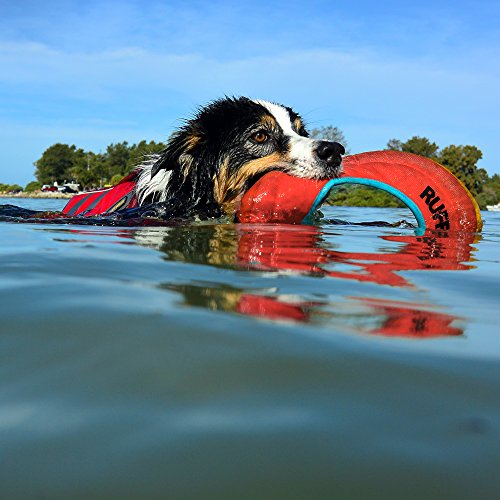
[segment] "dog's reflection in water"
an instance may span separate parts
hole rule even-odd
[[[231,282],[230,274],[218,283],[197,283],[191,278],[189,283],[177,284],[167,283],[160,286],[181,294],[185,305],[249,315],[271,320],[330,324],[334,327],[364,333],[397,336],[430,337],[444,335],[461,335],[464,331],[455,325],[460,318],[435,309],[432,305],[372,298],[342,296],[340,280],[355,280],[416,290],[416,286],[399,272],[410,270],[469,270],[474,235],[464,234],[454,238],[429,233],[422,236],[380,236],[382,250],[375,252],[349,252],[332,249],[331,234],[327,242],[320,228],[312,226],[270,225],[211,225],[207,224],[164,229],[140,229],[133,235],[138,243],[162,251],[165,259],[234,270],[245,270],[273,275],[305,275],[321,278],[331,278],[331,288],[325,293],[286,294],[275,286],[253,289],[254,284],[264,282],[254,280],[245,288],[246,279]]]

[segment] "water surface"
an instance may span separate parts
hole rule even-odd
[[[316,226],[248,225],[201,223],[172,227],[134,227],[130,228],[0,223],[0,437],[1,447],[0,490],[2,497],[47,498],[119,497],[131,498],[494,498],[500,489],[500,342],[498,325],[500,261],[500,214],[484,212],[485,228],[481,235],[416,237],[412,229],[335,225],[329,219],[398,221],[411,218],[405,209],[361,209],[332,207],[324,209],[325,220]],[[59,210],[66,200],[15,200],[15,204],[39,210]]]

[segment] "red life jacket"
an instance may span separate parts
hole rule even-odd
[[[71,216],[81,215],[87,217],[104,214],[108,214],[120,209],[133,208],[138,206],[138,202],[135,193],[135,188],[139,174],[137,170],[128,175],[113,187],[75,195],[66,205],[61,212]]]

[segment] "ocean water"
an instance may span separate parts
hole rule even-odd
[[[325,207],[325,219],[314,226],[256,225],[200,223],[171,227],[137,227],[125,228],[0,222],[0,498],[305,498],[497,498],[500,489],[500,213],[483,212],[484,232],[444,238],[436,235],[416,236],[411,228],[332,224],[333,217],[351,221],[412,219],[403,209],[365,209]],[[65,200],[16,200],[17,205],[39,210],[59,210]]]

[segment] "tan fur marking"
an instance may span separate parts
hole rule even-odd
[[[201,141],[201,137],[195,134],[191,134],[185,139],[184,144],[184,151],[180,157],[180,162],[182,169],[183,175],[186,179],[192,169],[193,163],[193,158],[189,152],[193,150]]]
[[[193,157],[188,153],[182,153],[179,158],[179,163],[182,169],[182,172],[185,179],[189,174],[192,169],[193,163]]]
[[[270,155],[253,160],[242,166],[239,171],[234,174],[231,180],[232,188],[244,187],[243,186],[247,179],[255,175],[270,169],[278,163],[282,163],[285,159],[282,154],[275,152]]]
[[[286,161],[286,157],[279,153],[273,153],[273,154],[253,160],[242,166],[239,171],[228,177],[229,164],[227,159],[223,164],[218,174],[214,179],[214,195],[216,202],[221,205],[225,213],[231,214],[234,213],[235,206],[238,201],[247,180],[255,175],[266,172],[278,164]]]
[[[262,115],[261,122],[264,126],[268,127],[272,130],[278,128],[278,124],[276,120],[273,116],[267,114],[263,116]]]
[[[303,127],[303,123],[301,119],[298,116],[294,121],[293,123],[296,130],[296,131],[300,131]]]
[[[185,144],[186,151],[190,151],[196,147],[200,142],[201,141],[201,137],[193,134],[188,136],[184,144]]]
[[[229,159],[225,159],[221,166],[220,170],[214,177],[214,198],[217,203],[221,205],[223,204],[228,190],[229,189],[228,184]]]

